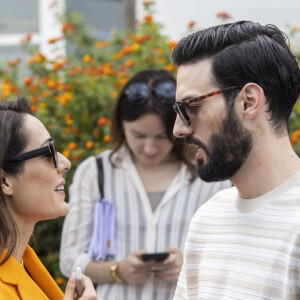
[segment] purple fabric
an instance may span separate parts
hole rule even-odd
[[[115,206],[114,202],[109,202],[104,198],[100,201],[96,201],[95,206],[93,226],[92,233],[91,241],[89,246],[88,253],[91,258],[99,261],[108,260],[108,257],[116,254],[115,235]]]

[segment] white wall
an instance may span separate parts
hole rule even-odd
[[[154,16],[155,20],[163,24],[165,34],[172,39],[178,40],[187,34],[187,26],[190,21],[196,21],[195,28],[200,29],[215,25],[222,23],[216,16],[219,11],[226,11],[235,19],[231,21],[248,20],[258,22],[264,25],[269,24],[273,24],[280,28],[284,32],[288,32],[287,24],[295,25],[300,28],[300,0],[211,0],[155,0],[155,4],[153,7],[155,11]],[[136,0],[137,4],[137,18],[141,20],[143,12],[143,0]]]

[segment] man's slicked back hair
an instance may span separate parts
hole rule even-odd
[[[254,23],[249,21],[238,21],[240,22],[226,24],[208,28],[204,30],[196,32],[180,40],[173,50],[172,58],[175,65],[178,66],[192,64],[204,59],[212,58],[212,75],[216,85],[222,88],[233,86],[242,86],[250,82],[258,84],[264,91],[267,101],[268,112],[270,117],[269,119],[275,131],[280,134],[286,128],[288,128],[288,121],[294,104],[299,96],[300,90],[300,70],[296,59],[289,49],[288,37],[283,33],[274,25],[269,25],[263,26],[258,23]],[[228,101],[233,98],[225,95],[225,99]]]

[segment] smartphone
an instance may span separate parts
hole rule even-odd
[[[141,255],[141,259],[144,261],[151,261],[149,260],[161,261],[166,260],[164,259],[168,258],[169,254],[168,252],[162,252],[158,253],[151,253],[143,254]]]
[[[78,267],[76,269],[76,290],[78,298],[82,296],[83,292],[83,285],[81,273],[81,269],[82,268]]]

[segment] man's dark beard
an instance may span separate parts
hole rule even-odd
[[[189,144],[194,144],[202,147],[206,153],[207,159],[205,163],[202,158],[197,160],[197,172],[199,177],[206,182],[221,181],[229,179],[242,167],[252,148],[252,137],[250,133],[241,123],[238,119],[236,114],[233,108],[228,108],[227,113],[224,119],[219,133],[213,133],[208,145],[204,145],[198,140],[189,135],[185,140]]]

